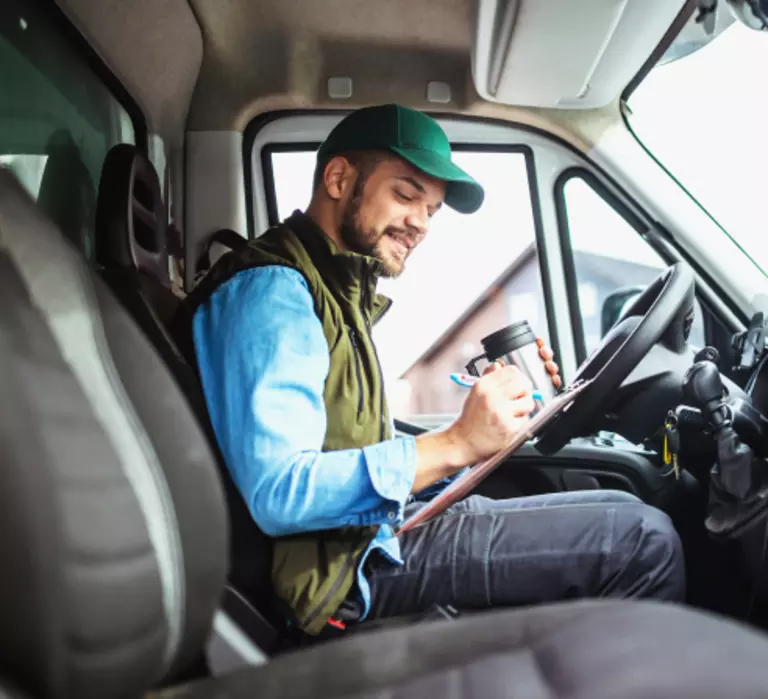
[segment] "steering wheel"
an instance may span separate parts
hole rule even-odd
[[[692,269],[685,263],[679,261],[661,273],[630,306],[602,340],[600,344],[580,367],[572,384],[592,378],[592,383],[579,394],[569,406],[552,419],[534,446],[543,454],[552,454],[564,447],[572,438],[582,435],[596,414],[605,414],[611,407],[619,387],[657,343],[662,343],[669,349],[679,353],[684,351],[692,317],[695,289],[695,279]]]

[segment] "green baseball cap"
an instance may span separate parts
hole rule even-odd
[[[452,161],[450,144],[444,131],[436,121],[422,112],[395,104],[388,104],[359,109],[346,116],[331,132],[318,151],[318,159],[361,150],[385,150],[393,152],[422,172],[446,183],[445,204],[461,213],[473,213],[479,209],[484,199],[484,192],[482,186]]]

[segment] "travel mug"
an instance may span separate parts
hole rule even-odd
[[[514,365],[527,375],[533,384],[534,389],[541,393],[545,403],[556,395],[556,390],[552,382],[551,376],[546,369],[544,360],[541,358],[535,335],[528,322],[524,320],[512,324],[485,337],[481,341],[485,353],[474,358],[466,365],[467,372],[473,376],[480,376],[476,364],[480,360],[485,358],[490,364],[497,361],[505,365]]]

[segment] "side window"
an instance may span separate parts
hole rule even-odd
[[[35,3],[28,0],[3,0],[0,12],[0,153],[0,165],[10,168],[46,213],[88,257],[92,258],[96,194],[103,162],[109,149],[119,142],[135,143],[134,127],[128,113],[75,48],[51,16]]]
[[[389,403],[393,415],[428,425],[439,425],[458,412],[467,390],[450,381],[451,372],[463,372],[467,362],[482,353],[481,338],[517,320],[527,319],[538,334],[548,340],[548,329],[539,268],[526,155],[521,151],[503,152],[459,150],[454,159],[484,185],[487,194],[483,206],[475,215],[461,215],[444,207],[433,219],[429,235],[409,259],[404,273],[398,279],[382,279],[378,290],[393,299],[393,306],[373,331],[386,379]],[[310,202],[315,153],[305,150],[298,152],[266,151],[274,181],[276,212],[281,219]]]
[[[668,265],[631,224],[588,183],[577,175],[566,180],[562,190],[565,217],[573,253],[580,314],[587,355],[594,350],[605,333],[628,304]],[[704,347],[704,328],[700,305],[696,302],[694,322],[689,339],[690,344],[696,347]]]

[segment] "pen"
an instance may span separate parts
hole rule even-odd
[[[461,386],[469,388],[472,387],[479,378],[470,375],[458,373],[453,373],[449,376],[454,382]],[[538,391],[533,391],[532,394],[533,399],[539,401],[543,401],[543,394]]]

